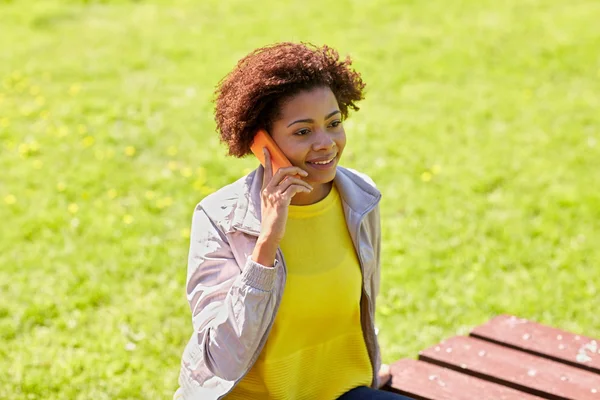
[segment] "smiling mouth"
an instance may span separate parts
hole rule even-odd
[[[324,166],[327,165],[331,164],[333,161],[333,159],[330,160],[325,162],[308,162],[309,164],[318,165]]]
[[[328,160],[321,161],[317,162],[309,162],[307,161],[308,164],[319,165],[320,165],[324,166],[329,165],[335,160],[336,156],[334,156],[334,157]]]

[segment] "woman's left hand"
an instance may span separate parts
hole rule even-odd
[[[381,365],[380,369],[378,373],[379,381],[379,388],[380,388],[386,384],[391,378],[390,368],[389,365],[385,364],[381,364]]]

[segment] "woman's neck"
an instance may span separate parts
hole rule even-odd
[[[321,184],[313,185],[313,191],[310,193],[298,193],[292,198],[291,205],[298,205],[296,206],[308,205],[316,203],[322,200],[329,194],[333,184],[333,181]]]

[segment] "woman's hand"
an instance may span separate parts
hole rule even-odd
[[[263,148],[265,156],[265,164],[261,196],[261,232],[252,256],[253,261],[268,266],[273,265],[276,251],[284,235],[288,214],[288,208],[294,195],[300,192],[310,193],[313,189],[311,185],[296,176],[308,176],[307,172],[296,166],[281,168],[273,175],[270,156],[267,149]]]
[[[381,365],[380,369],[378,373],[379,381],[379,388],[383,387],[386,383],[388,383],[391,378],[391,374],[389,365],[385,364],[381,364]]]

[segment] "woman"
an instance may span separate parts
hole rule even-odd
[[[364,85],[359,74],[351,69],[351,59],[340,60],[336,51],[326,46],[320,47],[303,44],[281,43],[255,50],[238,62],[236,68],[217,86],[215,110],[217,129],[231,156],[241,157],[250,153],[249,148],[258,129],[266,129],[293,166],[272,171],[269,152],[265,149],[266,165],[203,199],[196,208],[193,217],[187,280],[187,296],[192,312],[194,331],[182,357],[182,366],[176,398],[201,399],[400,399],[404,397],[377,389],[389,379],[389,374],[381,364],[374,323],[375,299],[379,288],[380,222],[378,205],[381,195],[369,177],[338,165],[347,141],[342,122],[363,96]]]

